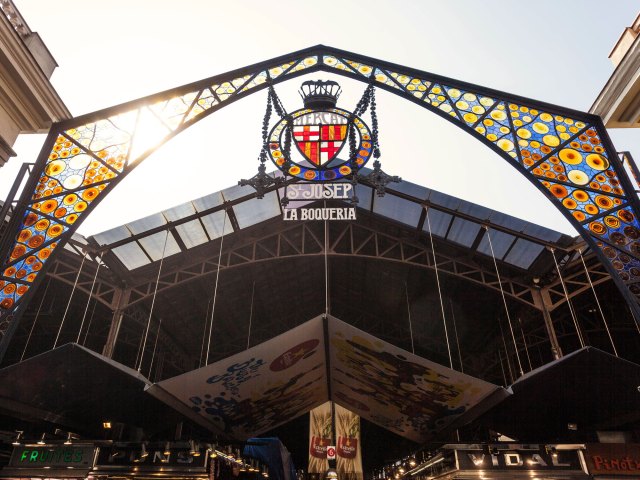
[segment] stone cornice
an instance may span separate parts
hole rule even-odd
[[[0,83],[2,107],[6,110],[9,116],[15,123],[19,132],[46,132],[51,124],[72,116],[35,59],[9,21],[4,15],[0,15]]]
[[[611,128],[632,127],[640,128],[640,35],[635,40],[622,60],[615,70],[591,107],[590,112],[601,116],[606,126]]]

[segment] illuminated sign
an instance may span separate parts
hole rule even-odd
[[[10,467],[25,468],[65,468],[69,467],[80,468],[91,468],[95,452],[95,448],[91,446],[20,446],[14,448],[9,465]]]
[[[553,454],[547,452],[543,449],[537,450],[514,449],[510,450],[489,451],[475,450],[456,450],[457,461],[460,470],[507,470],[511,471],[522,470],[582,470],[579,454],[578,450],[559,450]]]
[[[125,470],[134,469],[147,471],[151,470],[172,471],[206,471],[208,455],[203,454],[196,456],[192,455],[189,448],[172,448],[166,455],[163,447],[154,448],[150,447],[145,449],[146,455],[141,456],[141,445],[133,445],[106,447],[100,449],[96,463],[96,470]]]
[[[617,476],[630,476],[636,478],[640,478],[640,445],[622,444],[588,444],[586,450],[585,456],[587,465],[590,474],[594,475]]]

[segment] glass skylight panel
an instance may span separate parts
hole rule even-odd
[[[463,200],[457,210],[458,212],[469,215],[480,220],[484,220],[488,219],[492,212],[492,210],[482,206],[464,201]]]
[[[516,238],[512,235],[491,229],[489,231],[491,238],[491,243],[493,247],[493,251],[497,259],[502,259]],[[492,256],[491,248],[487,235],[485,234],[477,250],[482,253],[488,256]]]
[[[175,227],[177,232],[187,248],[192,248],[208,241],[207,236],[199,220],[195,220],[182,224]]]
[[[375,197],[373,212],[389,218],[396,221],[415,227],[417,227],[420,216],[422,210],[422,206],[416,203],[388,194],[383,197]]]
[[[121,240],[131,237],[130,231],[124,226],[119,226],[101,233],[97,234],[93,236],[94,240],[101,246],[108,245]]]
[[[445,237],[450,224],[453,217],[449,214],[435,209],[436,208],[430,208],[428,212],[429,218],[424,220],[423,231],[429,233],[429,222],[431,227],[432,233],[435,236],[441,237]]]
[[[245,228],[280,215],[280,208],[275,191],[265,195],[263,199],[254,199],[246,201],[234,206],[233,209],[240,228]]]
[[[371,207],[372,197],[372,191],[373,189],[367,186],[363,185],[358,185],[354,188],[359,201],[356,206],[365,210],[370,211]]]
[[[407,181],[403,181],[399,183],[392,183],[388,184],[388,188],[392,190],[400,192],[422,200],[426,199],[430,192],[431,191],[427,188]]]
[[[126,225],[131,231],[134,235],[145,232],[154,228],[166,225],[166,220],[161,213],[157,213],[132,222]]]
[[[188,202],[169,209],[164,211],[163,213],[166,219],[171,222],[177,221],[196,213],[196,209],[192,202]]]
[[[470,247],[476,238],[481,228],[480,224],[463,219],[459,217],[456,217],[446,238],[453,242],[466,247]]]
[[[149,259],[144,253],[137,243],[133,242],[132,243],[128,243],[114,249],[113,252],[120,260],[127,269],[132,270],[150,263]]]
[[[428,200],[435,205],[439,205],[446,208],[454,210],[458,208],[462,201],[461,199],[439,192],[432,190],[429,195]]]
[[[532,224],[528,224],[522,232],[526,234],[539,239],[551,242],[557,242],[563,235],[563,234],[538,225]]]
[[[510,229],[514,231],[521,232],[527,227],[528,223],[527,221],[496,211],[493,211],[489,217],[489,221],[494,224]]]
[[[538,244],[522,239],[518,239],[505,258],[504,261],[524,269],[528,269],[535,260],[545,248],[543,245]]]
[[[166,231],[162,231],[152,235],[139,239],[139,242],[151,258],[155,261],[160,260],[163,256],[163,247],[164,249],[164,256],[165,258],[169,256],[180,252],[181,251],[179,246],[170,232]],[[166,247],[164,247],[165,239],[166,237]]]
[[[221,205],[223,202],[223,198],[220,192],[218,192],[196,199],[191,202],[195,207],[198,212],[202,212],[211,208]]]
[[[225,189],[220,192],[226,201],[231,201],[255,193],[255,191],[252,187],[248,186],[243,186],[238,185]]]
[[[228,217],[227,217],[225,222],[225,211],[219,211],[200,218],[206,229],[209,236],[212,240],[221,236],[222,235],[223,225],[225,226],[224,230],[225,234],[231,233],[233,230],[232,226]]]

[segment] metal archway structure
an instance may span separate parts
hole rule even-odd
[[[13,213],[0,245],[0,257],[3,263],[0,297],[0,358],[5,352],[23,308],[55,252],[63,246],[88,214],[138,164],[171,138],[207,116],[237,100],[275,84],[318,71],[339,74],[392,92],[445,118],[495,151],[531,181],[563,213],[600,258],[640,320],[640,202],[611,142],[601,119],[597,116],[556,106],[325,46],[319,45],[116,106],[53,124]]]

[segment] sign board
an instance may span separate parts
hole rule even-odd
[[[640,478],[640,445],[636,444],[588,444],[586,447],[585,458],[588,470],[591,475],[604,475],[608,477],[615,476],[624,476],[636,478]]]
[[[95,454],[95,447],[91,446],[69,446],[65,445],[51,446],[25,446],[15,446],[9,462],[9,467],[20,468],[66,468],[70,467],[82,469],[88,469],[92,467]]]
[[[513,448],[508,450],[489,451],[479,450],[456,450],[457,463],[460,470],[505,471],[513,472],[520,471],[583,471],[578,450],[558,450],[554,456],[543,449],[531,450]]]
[[[291,185],[287,187],[286,195],[289,202],[283,210],[283,220],[288,221],[329,220],[356,220],[356,206],[324,207],[317,204],[313,207],[306,206],[311,202],[322,200],[337,200],[350,201],[353,195],[353,184],[345,182],[339,182],[335,183],[303,183]]]
[[[335,460],[336,458],[336,447],[334,446],[327,446],[327,459],[330,460]]]
[[[203,452],[198,456],[193,456],[188,448],[171,448],[168,454],[164,454],[164,448],[146,448],[147,453],[146,457],[141,457],[141,445],[133,445],[119,446],[115,445],[111,447],[101,447],[98,455],[95,469],[99,471],[130,470],[134,468],[139,471],[156,471],[193,472],[206,472],[208,455]]]

